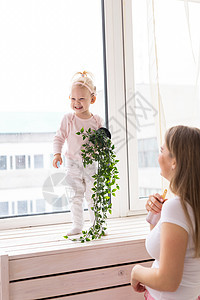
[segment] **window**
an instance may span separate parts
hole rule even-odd
[[[0,156],[0,170],[6,170],[7,168],[7,157],[5,156]]]
[[[8,208],[9,210],[8,206],[8,202],[0,202],[0,215],[1,217],[8,216]]]
[[[199,105],[200,101],[199,88],[199,67],[197,62],[199,61],[199,45],[200,41],[198,31],[200,24],[199,14],[200,12],[200,2],[188,1],[188,5],[189,13],[187,13],[184,1],[172,0],[161,1],[155,0],[152,7],[152,1],[138,0],[124,1],[123,11],[124,15],[124,33],[126,89],[127,113],[127,124],[128,132],[134,132],[135,141],[129,141],[129,146],[130,202],[130,208],[133,210],[144,208],[144,197],[157,191],[161,192],[162,185],[159,167],[157,161],[159,142],[158,138],[160,129],[167,128],[179,124],[200,127],[200,114]],[[133,163],[130,158],[134,154],[136,157]],[[134,193],[138,184],[139,194]],[[134,168],[138,166],[138,173],[134,172]],[[159,112],[162,117],[159,119]]]
[[[57,188],[58,195],[54,194],[59,205],[55,206],[49,203],[49,197],[45,198],[43,191],[45,183],[54,174],[64,173],[64,166],[57,170],[52,167],[52,142],[55,134],[65,113],[70,112],[69,97],[71,79],[75,72],[86,70],[94,74],[97,91],[97,99],[91,110],[93,114],[98,113],[105,120],[105,89],[102,22],[101,0],[62,0],[58,3],[54,0],[46,0],[36,1],[32,6],[32,2],[24,0],[14,1],[2,0],[0,15],[0,38],[2,47],[0,47],[0,75],[1,87],[0,96],[3,100],[0,113],[0,131],[1,153],[8,153],[0,156],[0,170],[5,170],[4,174],[0,174],[0,199],[5,199],[3,212],[9,207],[6,216],[19,216],[55,213],[61,213],[59,219],[70,220],[70,216],[63,216],[68,207],[62,203],[63,188]],[[49,165],[49,156],[51,160]]]
[[[26,168],[25,155],[18,155],[16,156],[15,157],[16,165],[16,169],[25,169]]]
[[[44,164],[43,163],[43,155],[34,155],[34,168],[43,168]]]
[[[10,169],[13,169],[13,158],[14,157],[10,156]]]
[[[19,216],[20,215],[27,214],[28,210],[28,205],[27,201],[18,201],[17,204],[17,208]]]
[[[45,208],[45,200],[43,199],[36,199],[36,211],[39,213],[44,213],[46,209]]]
[[[31,157],[32,156],[28,155],[28,168],[32,167],[31,166]]]
[[[151,167],[155,168],[159,167],[157,159],[158,157],[158,146],[156,138],[148,138],[144,139],[138,139],[138,164],[139,168],[146,168]]]

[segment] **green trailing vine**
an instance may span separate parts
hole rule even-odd
[[[86,143],[82,145],[82,158],[84,167],[95,162],[97,163],[97,172],[93,176],[94,180],[94,184],[92,189],[93,193],[92,196],[94,204],[92,208],[94,212],[95,216],[94,224],[90,227],[88,231],[82,231],[82,235],[77,239],[73,239],[73,241],[81,241],[82,243],[93,240],[98,239],[105,235],[105,232],[107,228],[106,220],[107,218],[107,212],[112,213],[112,209],[111,196],[115,196],[115,192],[120,188],[116,181],[119,179],[118,174],[117,164],[119,160],[116,159],[115,148],[110,139],[105,133],[108,130],[104,128],[95,131],[90,128],[85,132],[83,127],[79,132],[75,133],[78,135],[82,135],[83,140],[88,139]],[[69,238],[66,235],[65,238]]]

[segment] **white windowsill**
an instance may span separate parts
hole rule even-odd
[[[68,249],[84,247],[97,247],[105,246],[105,244],[114,244],[138,242],[144,243],[144,241],[149,231],[149,226],[145,219],[145,214],[140,216],[136,216],[121,218],[115,218],[107,220],[108,235],[100,239],[82,244],[79,242],[74,242],[64,239],[63,237],[71,226],[71,223],[40,226],[3,230],[0,231],[0,252],[6,254],[11,257],[15,258],[19,256],[34,256],[38,253],[46,253],[50,251],[65,251]],[[85,222],[85,229],[89,227],[89,222]]]

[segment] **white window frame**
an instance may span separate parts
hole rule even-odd
[[[137,132],[136,127],[132,123],[128,121],[128,114],[127,116],[127,136],[129,132],[132,134],[133,138],[128,140],[128,150],[127,148],[128,156],[128,165],[129,181],[129,185],[130,205],[128,215],[144,214],[145,212],[144,207],[145,209],[146,198],[139,199],[139,192],[138,169],[138,153]],[[124,53],[125,75],[125,101],[127,105],[127,114],[129,113],[128,109],[128,102],[130,98],[136,93],[135,89],[134,78],[134,66],[133,43],[133,36],[132,13],[132,0],[122,0],[123,20],[123,26],[124,48]],[[133,99],[134,102],[134,96]]]
[[[122,217],[140,213],[144,213],[144,209],[142,209],[136,205],[138,199],[137,148],[137,142],[136,138],[129,141],[127,126],[126,107],[126,102],[128,98],[128,93],[133,92],[134,83],[133,68],[133,58],[132,54],[133,50],[132,37],[132,17],[130,8],[131,6],[131,0],[102,0],[103,13],[105,30],[105,66],[106,72],[105,76],[107,88],[108,112],[108,122],[113,131],[118,132],[118,138],[124,141],[124,145],[119,150],[116,144],[117,156],[119,160],[118,166],[120,173],[120,179],[118,182],[120,189],[112,199],[113,207],[111,218],[118,217]],[[71,217],[69,213],[61,212],[63,213],[52,213],[40,215],[26,216],[20,216],[0,219],[0,229],[17,228],[24,227],[63,223],[71,221]],[[88,212],[85,212],[85,217],[88,218]],[[133,130],[132,135],[137,136]]]

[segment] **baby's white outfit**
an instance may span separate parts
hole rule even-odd
[[[83,128],[84,128],[84,132],[90,128],[96,130],[103,126],[103,121],[101,117],[97,115],[93,115],[88,119],[82,119],[71,113],[67,113],[63,118],[60,127],[55,136],[53,144],[54,154],[62,152],[62,148],[66,140],[67,142],[67,149],[65,154],[66,158],[66,177],[71,179],[67,181],[70,186],[70,193],[71,195],[69,200],[70,204],[70,208],[72,213],[73,227],[67,234],[68,235],[78,234],[82,231],[83,225],[83,203],[84,195],[88,205],[88,209],[90,217],[90,221],[93,225],[94,219],[94,214],[91,208],[93,204],[92,196],[93,192],[91,189],[93,186],[94,179],[92,177],[96,172],[96,164],[88,165],[84,168],[81,154],[82,144],[86,143],[87,139],[83,140],[81,135],[75,134]]]

